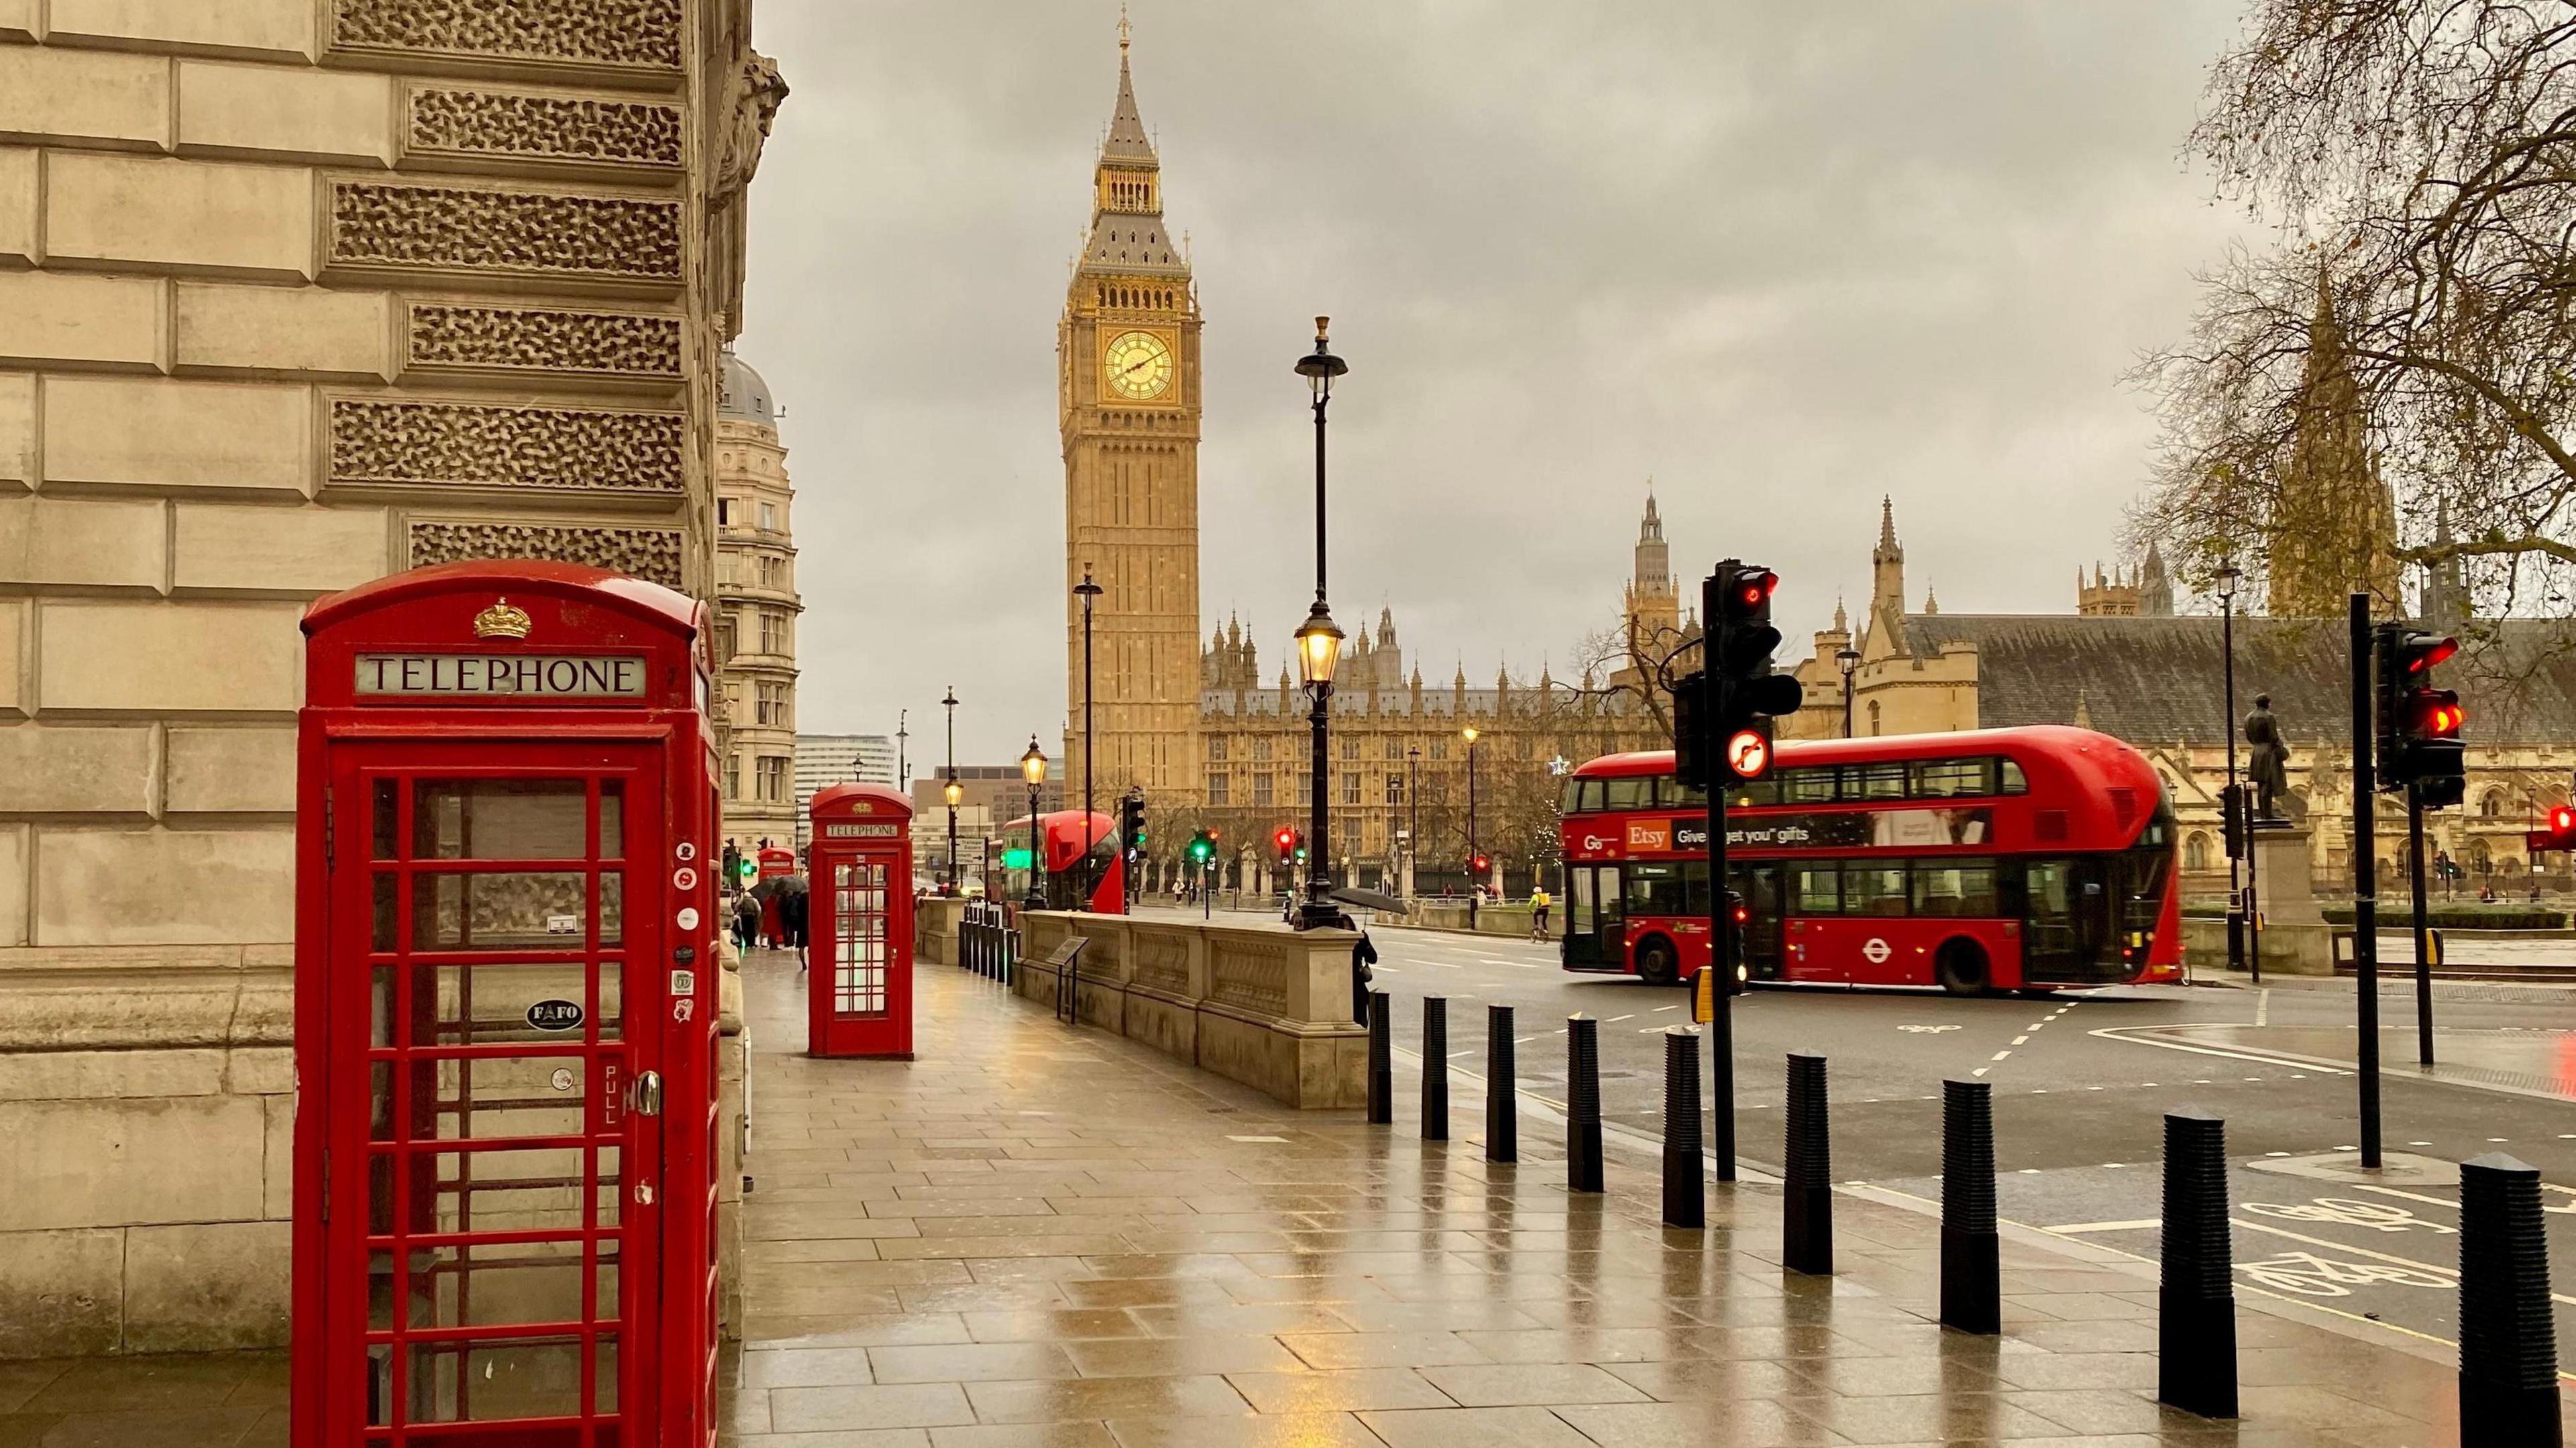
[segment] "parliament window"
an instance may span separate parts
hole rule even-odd
[[[1252,776],[1253,799],[1252,803],[1257,806],[1271,805],[1274,801],[1274,777],[1269,771],[1259,771]]]
[[[1225,761],[1228,756],[1228,739],[1224,736],[1210,736],[1208,757],[1212,761]]]
[[[1361,776],[1355,772],[1346,772],[1343,777],[1342,802],[1347,805],[1358,805],[1361,799]]]
[[[1346,760],[1356,760],[1359,756],[1360,747],[1358,739],[1346,735],[1342,741],[1342,757]]]
[[[1272,757],[1272,741],[1264,736],[1254,740],[1252,758],[1256,761],[1269,761]]]
[[[1434,760],[1445,760],[1448,756],[1448,741],[1446,737],[1434,737],[1430,744],[1429,757]]]
[[[1211,771],[1207,777],[1207,801],[1212,806],[1226,806],[1229,802],[1229,777],[1223,771]]]
[[[1393,761],[1403,758],[1403,749],[1400,739],[1390,737],[1385,740],[1384,749],[1384,757],[1388,760]]]

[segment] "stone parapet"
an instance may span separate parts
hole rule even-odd
[[[1274,928],[1059,912],[1025,912],[1020,918],[1023,950],[1013,983],[1018,994],[1060,1008],[1068,988],[1065,974],[1043,963],[1059,944],[1076,936],[1088,941],[1071,975],[1071,992],[1078,1021],[1134,1039],[1161,1052],[1301,1108],[1342,1108],[1365,1104],[1366,1031],[1352,1020],[1351,964],[1357,933],[1345,931],[1290,932]]]
[[[926,896],[915,902],[915,962],[954,965],[959,962],[959,934],[967,900]]]

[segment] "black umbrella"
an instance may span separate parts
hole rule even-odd
[[[1408,907],[1402,900],[1381,892],[1356,887],[1344,886],[1333,890],[1329,898],[1346,903],[1400,916],[1408,913]]]

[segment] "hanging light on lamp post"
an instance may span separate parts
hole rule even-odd
[[[1312,760],[1310,787],[1310,835],[1313,851],[1308,870],[1308,898],[1298,921],[1298,929],[1324,928],[1337,923],[1338,915],[1330,900],[1328,789],[1329,700],[1344,635],[1331,618],[1327,602],[1326,575],[1327,554],[1326,415],[1334,378],[1347,372],[1347,364],[1328,350],[1329,317],[1317,316],[1314,350],[1297,358],[1295,371],[1310,380],[1315,441],[1316,588],[1310,613],[1295,635],[1301,680],[1309,693]]]
[[[1854,676],[1861,659],[1859,652],[1846,646],[1837,651],[1835,658],[1842,679],[1843,689],[1842,711],[1844,738],[1853,738]]]

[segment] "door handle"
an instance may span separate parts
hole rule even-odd
[[[662,1112],[663,1091],[661,1078],[658,1072],[648,1070],[638,1073],[630,1084],[627,1103],[630,1111],[637,1115],[658,1117]]]

